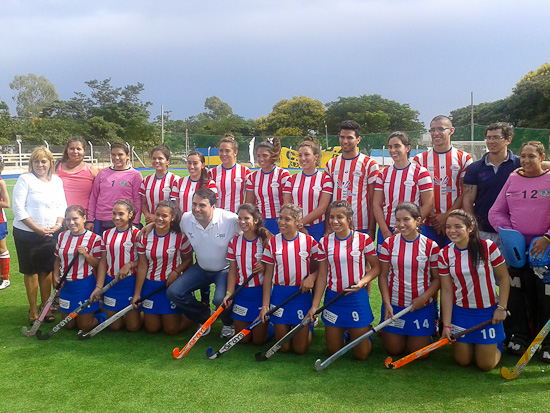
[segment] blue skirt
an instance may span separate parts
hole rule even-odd
[[[280,230],[278,226],[278,218],[263,218],[264,226],[267,229],[274,235],[279,234]]]
[[[236,296],[233,301],[232,315],[232,319],[249,322],[253,322],[259,315],[262,307],[263,297],[263,286],[258,286],[254,287],[244,287]]]
[[[299,325],[305,316],[306,316],[312,305],[312,294],[310,290],[297,296],[270,316],[270,319],[273,324],[294,325]],[[271,296],[271,308],[276,306],[294,293],[299,290],[300,286],[289,286],[273,285],[273,288]]]
[[[454,305],[452,315],[452,331],[454,335],[463,329],[467,329],[489,319],[491,319],[496,308],[496,305],[488,308],[480,309],[474,309],[464,308]],[[457,339],[458,342],[481,344],[488,344],[501,343],[505,338],[503,323],[494,324],[490,324],[483,328],[476,330]]]
[[[164,314],[175,314],[180,313],[175,304],[166,297],[166,288],[157,293],[142,302],[141,307],[144,313],[161,315]],[[154,281],[147,279],[145,279],[140,296],[143,297],[150,293],[162,285],[166,285],[166,281]]]
[[[322,312],[322,319],[325,325],[337,327],[352,328],[361,328],[369,326],[374,319],[369,300],[369,295],[364,287],[361,290],[344,296],[337,300]],[[336,296],[339,293],[326,289],[324,301],[326,303]]]
[[[323,236],[324,236],[325,228],[325,221],[321,222],[313,225],[305,226],[305,228],[308,232],[308,234],[314,238],[318,243]]]
[[[106,310],[113,311],[119,311],[131,304],[134,293],[135,287],[136,275],[134,274],[119,281],[106,291],[103,298],[103,305]],[[105,284],[111,282],[114,278],[106,275]]]
[[[419,309],[405,314],[395,321],[394,321],[382,330],[389,333],[408,336],[431,336],[436,332],[435,319],[435,311],[434,307],[431,303]],[[394,315],[401,311],[406,307],[392,305]],[[381,317],[380,322],[384,321],[385,308],[384,303],[382,303],[381,310]]]
[[[96,284],[96,278],[93,274],[81,280],[66,281],[60,291],[60,297],[59,301],[60,311],[65,313],[69,313],[77,308],[88,299],[95,288]],[[81,311],[80,314],[85,314],[99,310],[99,302],[97,301]]]

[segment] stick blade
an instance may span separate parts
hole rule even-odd
[[[40,329],[38,329],[35,334],[37,339],[42,340],[46,340],[50,338],[51,337],[47,334],[44,335]]]
[[[174,348],[173,351],[173,356],[175,359],[179,359],[183,357],[183,350],[182,348],[181,352],[179,348]]]
[[[317,359],[315,362],[315,363],[314,367],[316,371],[321,371],[325,369],[325,365],[324,367],[321,359]]]
[[[505,367],[502,367],[501,370],[501,374],[505,379],[510,380],[515,379],[518,375],[519,374],[515,374],[514,369],[511,370]]]
[[[78,333],[78,339],[81,340],[86,340],[91,338],[92,337],[89,333],[85,333],[81,330],[79,330]]]
[[[269,359],[265,356],[266,355],[261,353],[263,352],[256,352],[255,354],[255,358],[257,362],[262,362],[267,360]]]
[[[21,332],[22,330],[22,335],[26,337],[32,336],[31,335],[31,331],[25,326],[23,326]]]
[[[388,357],[385,361],[385,367],[389,369],[394,369],[396,365],[392,364],[392,360],[393,361],[391,357]]]
[[[208,359],[217,359],[220,354],[218,352],[214,353],[212,347],[208,347],[206,351],[206,355]]]

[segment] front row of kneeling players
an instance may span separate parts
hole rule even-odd
[[[260,212],[251,204],[241,205],[238,211],[238,224],[241,234],[230,240],[227,255],[230,264],[224,305],[231,304],[235,326],[239,332],[259,316],[264,319],[271,306],[277,305],[299,289],[303,292],[269,317],[278,341],[305,317],[313,318],[325,293],[325,303],[344,289],[350,293],[336,301],[322,313],[328,352],[332,354],[344,346],[346,338],[355,339],[369,330],[374,319],[366,288],[366,284],[378,277],[382,300],[381,319],[387,319],[412,304],[412,310],[382,330],[384,348],[391,355],[415,351],[429,344],[436,330],[434,296],[441,287],[442,337],[450,337],[452,328],[466,329],[492,317],[493,324],[458,339],[453,351],[456,362],[463,366],[474,361],[481,370],[490,370],[499,363],[504,335],[502,322],[505,318],[509,289],[508,273],[499,249],[489,240],[480,240],[475,218],[461,210],[451,212],[446,225],[451,244],[440,250],[437,244],[420,233],[421,215],[417,204],[401,203],[395,213],[397,234],[384,241],[378,259],[373,241],[368,235],[353,229],[353,212],[346,200],[331,203],[327,213],[327,220],[333,232],[317,241],[300,231],[301,209],[293,204],[283,205],[278,220],[280,233],[274,236],[264,228]],[[69,230],[60,235],[56,251],[58,261],[53,275],[58,278],[78,250],[81,255],[61,290],[60,307],[65,316],[118,275],[120,280],[104,294],[103,303],[108,317],[163,284],[170,286],[192,263],[191,242],[180,230],[181,211],[169,201],[159,203],[155,211],[155,220],[139,242],[139,231],[131,225],[135,208],[130,200],[119,200],[113,208],[113,221],[116,227],[104,233],[102,238],[85,229],[85,212],[75,206],[67,208],[66,219]],[[147,331],[176,334],[192,324],[167,297],[165,289],[143,302],[143,319],[137,309],[110,326],[112,330],[126,329],[134,332],[144,324]],[[313,327],[300,331],[282,350],[304,354],[312,340]],[[96,303],[74,320],[80,330],[89,330],[99,323],[93,316]],[[260,346],[268,340],[268,321],[252,332],[252,341]],[[353,350],[356,359],[365,360],[371,351],[371,340],[365,340]],[[256,274],[230,304],[227,299],[251,273]],[[499,279],[499,292],[497,296],[494,274]],[[98,268],[97,277],[90,277],[94,268]]]

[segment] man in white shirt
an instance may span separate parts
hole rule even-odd
[[[216,194],[208,188],[200,188],[195,192],[192,202],[192,211],[183,214],[180,224],[181,230],[188,238],[195,253],[196,263],[189,268],[168,287],[166,295],[189,319],[200,324],[204,323],[210,316],[210,306],[197,300],[192,292],[198,289],[208,288],[213,282],[216,286],[213,301],[216,307],[220,306],[226,294],[229,265],[226,257],[229,242],[240,232],[238,225],[238,216],[234,213],[216,207]],[[222,338],[229,338],[235,334],[230,309],[222,312],[221,318],[224,325],[221,334]]]

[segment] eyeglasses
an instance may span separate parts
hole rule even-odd
[[[485,140],[488,142],[495,142],[506,138],[502,136],[492,136],[490,137],[485,137]]]
[[[448,127],[445,128],[443,127],[438,127],[436,128],[431,128],[428,130],[430,134],[431,133],[439,132],[441,133],[452,128]]]

